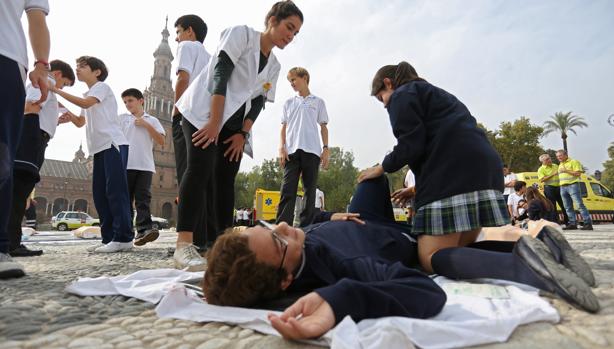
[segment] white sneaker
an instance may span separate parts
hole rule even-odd
[[[103,246],[99,247],[94,250],[95,253],[112,253],[126,251],[131,251],[133,247],[133,243],[131,242],[119,242],[113,241]]]
[[[97,243],[99,244],[92,245],[86,248],[86,251],[89,252],[95,252],[96,249],[101,247],[106,245],[102,243]]]
[[[0,279],[4,279],[11,278],[21,277],[25,275],[24,269],[22,265],[14,261],[9,254],[5,253],[0,253]]]
[[[176,269],[186,270],[191,272],[200,271],[205,271],[207,266],[207,262],[198,252],[194,245],[190,244],[176,249],[173,255],[174,262]]]

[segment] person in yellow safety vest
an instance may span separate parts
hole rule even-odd
[[[582,230],[593,230],[592,221],[588,211],[582,200],[579,181],[581,175],[584,171],[579,161],[569,158],[567,152],[561,149],[556,152],[556,156],[560,163],[558,171],[560,187],[560,191],[569,220],[569,223],[563,228],[567,230],[573,230],[578,229],[574,207],[574,202],[578,207],[582,216],[584,223]]]
[[[559,166],[552,163],[552,160],[549,154],[544,154],[539,157],[539,161],[542,163],[537,172],[539,181],[544,185],[544,194],[552,203],[556,211],[557,202],[560,207],[564,217],[563,222],[564,225],[568,225],[569,221],[561,195],[560,190],[559,176],[558,172]],[[558,213],[557,215],[557,222],[558,220]]]

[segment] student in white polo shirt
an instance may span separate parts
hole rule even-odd
[[[174,24],[176,32],[177,52],[177,61],[175,90],[175,102],[177,102],[187,88],[206,66],[212,56],[208,53],[203,44],[207,34],[207,24],[197,15],[190,14],[179,17]],[[186,140],[181,126],[182,116],[176,107],[174,107],[172,119],[172,123],[174,150],[176,163],[177,181],[179,186],[187,165]]]
[[[329,154],[328,143],[328,116],[324,100],[310,93],[308,85],[310,76],[306,68],[296,67],[290,70],[287,77],[292,87],[299,94],[286,101],[283,110],[281,133],[281,142],[279,150],[280,164],[284,170],[284,175],[281,190],[281,197],[277,213],[277,223],[285,222],[292,226],[294,219],[294,212],[299,176],[302,176],[305,203],[300,214],[300,226],[305,226],[311,224],[315,215],[316,187],[320,163],[325,169],[328,165]]]
[[[194,212],[205,212],[207,244],[212,245],[220,231],[233,225],[234,184],[243,152],[253,157],[250,133],[252,126],[266,101],[274,102],[275,87],[281,66],[272,51],[275,46],[282,49],[292,41],[302,25],[303,15],[292,1],[280,1],[273,5],[265,19],[266,31],[260,32],[246,26],[236,26],[224,30],[221,35],[220,43],[207,68],[190,85],[176,105],[184,118],[182,125],[186,139],[193,141],[188,146],[188,165],[180,186],[177,229],[178,233],[177,248],[174,255],[175,264],[180,270],[187,267],[190,271],[205,270],[205,261],[198,253],[192,244],[195,240],[194,233],[198,217]],[[205,201],[216,203],[214,207],[206,207]]]
[[[86,125],[86,132],[89,154],[93,154],[94,158],[92,187],[94,203],[99,216],[101,225],[102,245],[92,246],[87,251],[102,253],[111,253],[132,250],[134,234],[132,230],[131,214],[126,173],[126,168],[129,148],[118,113],[116,99],[111,89],[104,81],[108,75],[108,71],[104,62],[95,57],[83,56],[77,59],[77,76],[78,80],[86,83],[89,89],[85,94],[83,98],[75,96],[55,88],[54,92],[73,104],[83,108],[80,116],[67,112],[74,124],[80,126]]]
[[[155,172],[155,165],[153,153],[154,144],[164,145],[165,139],[165,131],[158,119],[144,112],[144,97],[141,91],[133,87],[124,91],[121,96],[126,108],[131,113],[121,115],[123,123],[123,130],[129,143],[129,153],[127,165],[127,177],[132,217],[134,217],[134,207],[136,207],[136,218],[135,227],[137,234],[134,241],[135,246],[141,246],[158,238],[159,234],[158,229],[153,229],[150,210],[152,177]]]
[[[11,207],[8,226],[9,239],[10,245],[9,254],[14,257],[20,257],[37,256],[42,254],[43,250],[31,250],[21,243],[22,235],[21,223],[25,213],[28,197],[40,179],[39,172],[44,161],[46,148],[50,139],[54,136],[58,123],[63,123],[69,121],[65,119],[58,119],[59,111],[57,99],[53,92],[49,92],[46,101],[40,104],[35,103],[41,98],[41,90],[28,83],[26,90],[26,99],[20,143],[18,147],[14,163],[13,178],[13,203]],[[60,60],[50,61],[49,84],[61,89],[66,86],[73,86],[75,79],[74,72],[70,65]]]
[[[35,60],[33,69],[29,74],[30,80],[34,86],[40,86],[42,91],[40,102],[44,102],[47,96],[48,89],[45,83],[47,79],[49,68],[47,61],[49,57],[50,37],[45,18],[49,11],[49,5],[47,0],[14,0],[10,1],[0,1],[0,146],[1,150],[0,159],[0,279],[25,276],[25,272],[22,265],[12,260],[9,254],[9,240],[7,228],[12,200],[13,165],[20,137],[24,110],[26,73],[29,67],[26,37],[23,30],[22,19],[25,11],[27,17],[31,46]]]

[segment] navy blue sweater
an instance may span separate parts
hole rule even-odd
[[[390,121],[397,143],[392,152],[387,155],[382,164],[385,172],[390,173],[400,170],[403,166],[408,165],[416,176],[416,208],[432,202],[456,195],[481,190],[494,189],[502,192],[504,188],[501,159],[486,137],[485,133],[477,125],[476,121],[464,104],[451,94],[425,81],[412,81],[397,88],[392,95],[388,107]]]

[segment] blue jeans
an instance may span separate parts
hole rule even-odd
[[[7,227],[12,205],[13,179],[14,161],[21,134],[22,125],[25,100],[25,90],[20,71],[21,68],[18,63],[4,56],[0,55],[0,98],[0,253],[8,253],[9,245]]]
[[[565,210],[569,218],[569,224],[577,224],[576,216],[574,208],[574,203],[578,206],[584,222],[584,224],[592,224],[592,220],[586,207],[583,202],[580,189],[580,183],[574,183],[569,185],[561,185],[560,190],[561,196],[563,200]]]
[[[100,219],[100,223],[102,239],[102,243],[106,244],[112,241],[121,242],[129,242],[133,240],[134,234],[132,230],[131,209],[127,179],[127,171],[126,169],[129,149],[127,145],[121,145],[118,150],[114,145],[108,149],[94,154],[94,159],[93,178],[92,182],[94,203]]]

